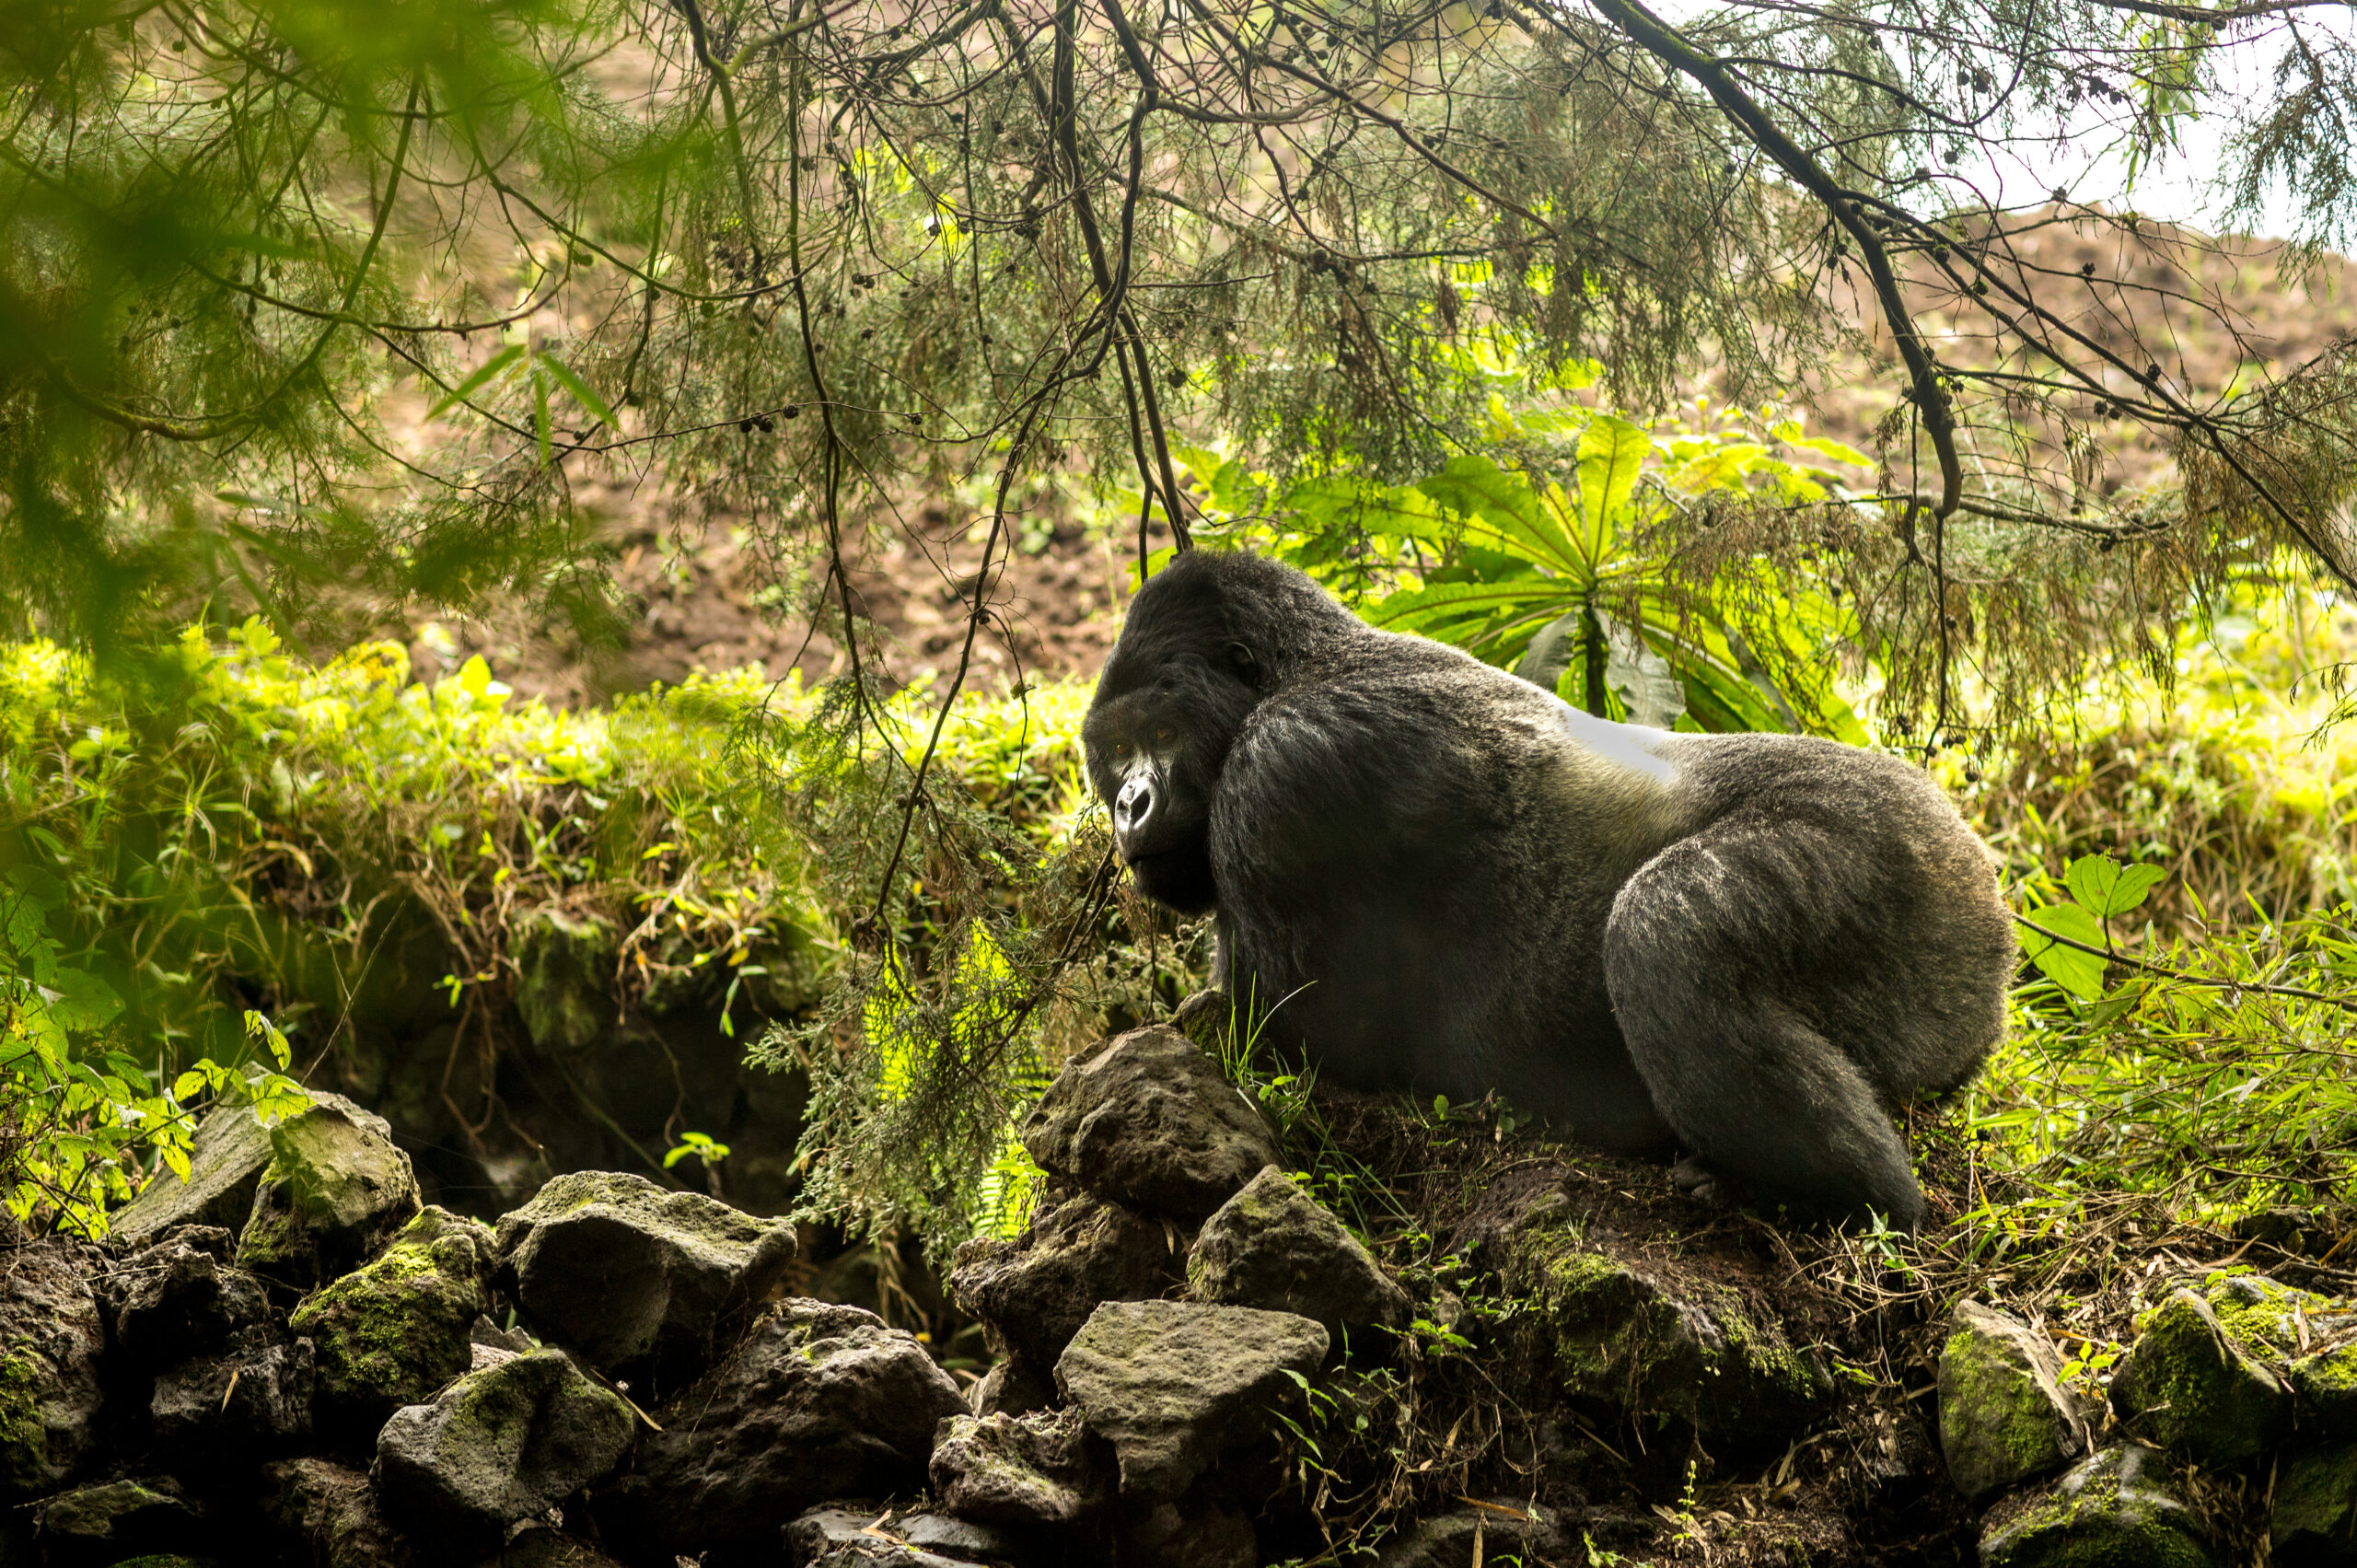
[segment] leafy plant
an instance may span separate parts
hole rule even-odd
[[[1275,525],[1230,524],[1230,535],[1258,537],[1362,601],[1372,624],[1434,637],[1518,672],[1597,715],[1689,729],[1806,731],[1863,742],[1865,733],[1832,679],[1842,644],[1856,629],[1826,592],[1759,562],[1698,572],[1679,540],[1694,515],[1723,506],[1813,508],[1839,503],[1840,481],[1823,462],[1864,465],[1864,456],[1772,418],[1762,433],[1738,418],[1660,432],[1614,412],[1506,414],[1502,404],[1493,415],[1510,463],[1469,452],[1409,486],[1383,486],[1353,473],[1328,474],[1283,490],[1266,504]],[[1190,453],[1231,519],[1260,515],[1232,466]],[[1387,593],[1369,587],[1386,577],[1401,585]]]

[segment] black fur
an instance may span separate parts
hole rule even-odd
[[[1820,1213],[1874,1210],[1911,1229],[1923,1203],[1889,1108],[1966,1082],[2000,1036],[2015,945],[1984,849],[1933,784],[1901,760],[1803,737],[1680,735],[1605,722],[1443,645],[1369,629],[1295,569],[1248,555],[1182,555],[1140,590],[1102,677],[1085,730],[1092,783],[1115,807],[1117,841],[1144,893],[1188,913],[1217,909],[1222,986],[1312,1053],[1329,1082],[1476,1098],[1493,1088],[1596,1146],[1639,1153],[1683,1147],[1743,1185]]]

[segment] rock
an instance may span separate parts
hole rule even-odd
[[[2261,1273],[2212,1277],[2199,1293],[2207,1300],[2229,1342],[2272,1370],[2303,1353],[2309,1342],[2339,1338],[2347,1330],[2357,1327],[2357,1315],[2331,1298],[2285,1285]]]
[[[632,1470],[614,1488],[617,1522],[647,1556],[714,1551],[714,1560],[774,1549],[784,1523],[828,1499],[910,1493],[923,1486],[935,1432],[944,1417],[967,1413],[956,1385],[913,1337],[857,1308],[795,1299],[770,1307],[721,1365],[654,1412],[663,1430],[645,1434]]]
[[[2075,1398],[2059,1386],[2060,1359],[2045,1338],[2007,1316],[1968,1300],[1956,1307],[1953,1328],[1940,1356],[1938,1377],[1941,1446],[1951,1478],[1967,1499],[1978,1504],[2019,1483],[2059,1471],[2088,1450],[2087,1434]]]
[[[78,1243],[54,1238],[0,1252],[0,1504],[55,1491],[68,1481],[94,1450],[103,1395],[99,1375],[106,1333],[98,1301],[87,1284],[86,1253]]]
[[[2304,1426],[2311,1423],[2328,1436],[2357,1438],[2357,1342],[2292,1362],[2286,1377],[2300,1403]]]
[[[428,1402],[450,1381],[473,1368],[472,1328],[492,1304],[493,1234],[489,1226],[429,1206],[400,1231],[382,1255],[308,1297],[290,1318],[290,1330],[311,1339],[316,1350],[320,1418],[328,1432],[372,1439],[397,1408]]]
[[[620,948],[612,925],[598,916],[575,917],[556,909],[542,909],[521,921],[517,938],[517,978],[515,993],[517,1010],[534,1046],[552,1053],[575,1053],[598,1043],[616,1022],[615,975]]]
[[[995,1347],[1027,1368],[1051,1369],[1065,1345],[1102,1301],[1157,1299],[1183,1282],[1185,1244],[1167,1224],[1084,1194],[1039,1211],[1017,1241],[977,1237],[958,1249],[948,1283],[957,1303],[982,1320]]]
[[[2272,1562],[2285,1568],[2357,1564],[2357,1444],[2342,1443],[2320,1447],[2296,1448],[2282,1456],[2277,1471],[2270,1521]]]
[[[2213,1561],[2200,1540],[2192,1516],[2165,1476],[2162,1458],[2151,1448],[2133,1445],[2101,1450],[2053,1483],[2000,1506],[1988,1520],[1980,1543],[1982,1568],[2210,1568]]]
[[[1191,1303],[1152,1301],[1104,1304],[1091,1316],[1057,1363],[1056,1378],[1062,1396],[1082,1411],[1090,1431],[1112,1443],[1119,1461],[1120,1490],[1124,1494],[1167,1500],[1179,1497],[1222,1449],[1262,1435],[1268,1411],[1298,1393],[1294,1378],[1316,1374],[1329,1346],[1325,1330],[1312,1320],[1285,1313]]]
[[[1207,1216],[1279,1156],[1273,1136],[1259,1113],[1224,1076],[1216,1063],[1179,1032],[1164,1025],[1130,1031],[1065,1067],[1026,1123],[1023,1141],[1035,1161],[1050,1173],[1106,1200],[1193,1218]]]
[[[2189,1290],[2178,1289],[2151,1315],[2110,1386],[2111,1405],[2123,1421],[2134,1423],[2143,1434],[2203,1465],[2228,1469],[2255,1459],[2282,1437],[2289,1423],[2292,1399],[2281,1380],[2227,1340],[2209,1303]]]
[[[110,1216],[110,1235],[122,1240],[142,1240],[183,1225],[222,1227],[236,1232],[248,1223],[260,1180],[273,1156],[270,1131],[249,1106],[230,1106],[213,1110],[199,1125],[192,1140],[190,1174],[186,1182],[168,1172],[157,1175],[137,1197]],[[317,1104],[339,1109],[352,1122],[389,1142],[390,1124],[340,1095],[307,1090]]]
[[[48,1499],[38,1510],[37,1538],[51,1562],[114,1562],[133,1554],[184,1544],[198,1524],[200,1514],[189,1504],[177,1482],[168,1478],[118,1480],[80,1488]]]
[[[1500,1500],[1487,1506],[1446,1514],[1425,1519],[1387,1541],[1377,1551],[1375,1568],[1455,1568],[1505,1557],[1527,1563],[1542,1561],[1577,1562],[1550,1510]]]
[[[873,1506],[861,1509],[831,1507],[811,1511],[785,1526],[784,1535],[787,1563],[796,1568],[970,1568],[975,1562],[1004,1562],[1018,1556],[1018,1545],[1000,1532],[936,1515],[895,1513]]]
[[[1411,1300],[1334,1214],[1314,1201],[1278,1167],[1267,1167],[1206,1221],[1187,1263],[1188,1295],[1192,1300],[1289,1312],[1321,1322],[1337,1348],[1378,1330],[1398,1330],[1411,1318]]]
[[[110,1267],[93,1283],[112,1313],[117,1347],[131,1364],[148,1371],[221,1348],[235,1333],[269,1321],[271,1313],[266,1293],[257,1278],[229,1266],[235,1251],[235,1236],[219,1226],[178,1225]]]
[[[459,1379],[432,1404],[404,1407],[389,1421],[377,1440],[377,1481],[385,1511],[409,1533],[459,1542],[496,1544],[514,1523],[542,1516],[574,1494],[610,1475],[627,1455],[637,1419],[623,1398],[593,1383],[561,1351],[541,1351]]]
[[[1627,1410],[1679,1417],[1706,1437],[1756,1448],[1786,1443],[1822,1411],[1830,1392],[1820,1368],[1792,1347],[1778,1322],[1750,1308],[1739,1293],[1727,1285],[1678,1272],[1674,1262],[1631,1265],[1585,1245],[1574,1233],[1549,1225],[1524,1236],[1517,1273],[1530,1282],[1528,1292],[1551,1345],[1564,1393]]]
[[[792,1226],[784,1221],[755,1218],[699,1193],[668,1191],[634,1174],[590,1171],[557,1177],[528,1203],[501,1219],[497,1230],[498,1278],[534,1332],[611,1376],[674,1384],[691,1380],[708,1365],[723,1332],[771,1291],[795,1249]]]
[[[238,1243],[238,1264],[289,1293],[299,1294],[338,1278],[376,1254],[420,1209],[419,1191],[408,1155],[393,1145],[380,1118],[354,1114],[325,1100],[299,1115],[286,1118],[269,1131],[272,1156],[261,1179]]]
[[[397,1538],[381,1517],[366,1472],[322,1459],[307,1458],[277,1461],[261,1467],[261,1512],[296,1543],[298,1561],[323,1568],[401,1568],[407,1559]]]
[[[215,1471],[297,1444],[310,1434],[315,1384],[314,1345],[307,1338],[281,1343],[267,1327],[245,1330],[224,1353],[192,1360],[157,1376],[149,1403],[155,1438],[179,1467],[192,1473]]]
[[[1069,1410],[1025,1415],[951,1416],[939,1434],[928,1468],[933,1490],[943,1509],[966,1519],[1020,1526],[1068,1526],[1105,1504],[1112,1489],[1109,1468],[1094,1450],[1080,1411]]]
[[[495,1554],[483,1560],[478,1568],[621,1568],[621,1564],[588,1541],[558,1528],[532,1526],[520,1531]]]
[[[1119,1548],[1116,1559],[1124,1568],[1254,1568],[1261,1560],[1252,1522],[1229,1503],[1196,1492],[1176,1500],[1140,1500],[1127,1512],[1117,1533]]]
[[[998,1362],[973,1388],[972,1408],[978,1415],[1005,1414],[1018,1416],[1051,1408],[1056,1398],[1051,1373],[1042,1374],[1025,1363],[1010,1360]]]

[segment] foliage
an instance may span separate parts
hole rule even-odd
[[[2200,633],[2189,633],[2172,645],[2160,679],[2145,672],[2077,691],[2049,733],[1944,754],[1935,771],[2018,877],[2096,853],[2165,870],[2148,909],[2163,930],[2191,935],[2255,919],[2283,921],[2357,897],[2357,730],[2343,722],[2343,674],[2357,656],[2357,609],[2335,593],[2276,599],[2248,589],[2217,606]]]
[[[336,1047],[403,929],[420,925],[442,940],[457,1022],[487,1046],[514,971],[509,938],[535,908],[602,909],[624,933],[625,977],[639,988],[717,970],[737,988],[783,981],[788,962],[814,962],[830,938],[826,917],[806,899],[791,844],[764,843],[741,811],[747,796],[715,764],[733,713],[761,694],[757,681],[707,679],[583,715],[513,702],[479,659],[432,687],[408,681],[401,649],[368,644],[317,668],[284,652],[267,625],[250,619],[221,644],[194,629],[130,681],[96,674],[87,659],[38,642],[0,648],[0,892],[9,904],[0,975],[12,1006],[11,1046],[38,1047],[39,1077],[10,1091],[85,1096],[41,1119],[33,1157],[54,1160],[101,1088],[132,1109],[122,1126],[176,1125],[149,1153],[174,1159],[192,1071],[215,1093],[238,1091],[263,1044],[284,1065],[285,1037],[253,1026],[255,1000],[313,1055]],[[129,1168],[72,1216],[89,1223],[143,1173]]]
[[[1683,527],[1736,508],[1819,512],[1837,506],[1844,487],[1824,463],[1864,467],[1864,456],[1804,433],[1798,421],[1763,410],[1756,418],[1697,404],[1690,417],[1645,426],[1619,414],[1577,409],[1515,413],[1502,399],[1492,406],[1491,447],[1510,459],[1466,452],[1410,486],[1385,486],[1361,471],[1339,470],[1285,486],[1252,482],[1237,461],[1188,453],[1209,494],[1205,533],[1280,553],[1360,602],[1374,625],[1439,638],[1525,675],[1596,714],[1671,727],[1822,732],[1860,743],[1865,737],[1834,680],[1856,628],[1823,590],[1759,561],[1721,562],[1696,573]]]

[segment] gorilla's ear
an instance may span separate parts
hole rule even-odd
[[[1239,679],[1257,690],[1260,685],[1260,668],[1256,657],[1251,649],[1242,642],[1231,642],[1226,647],[1226,656],[1230,668]]]

